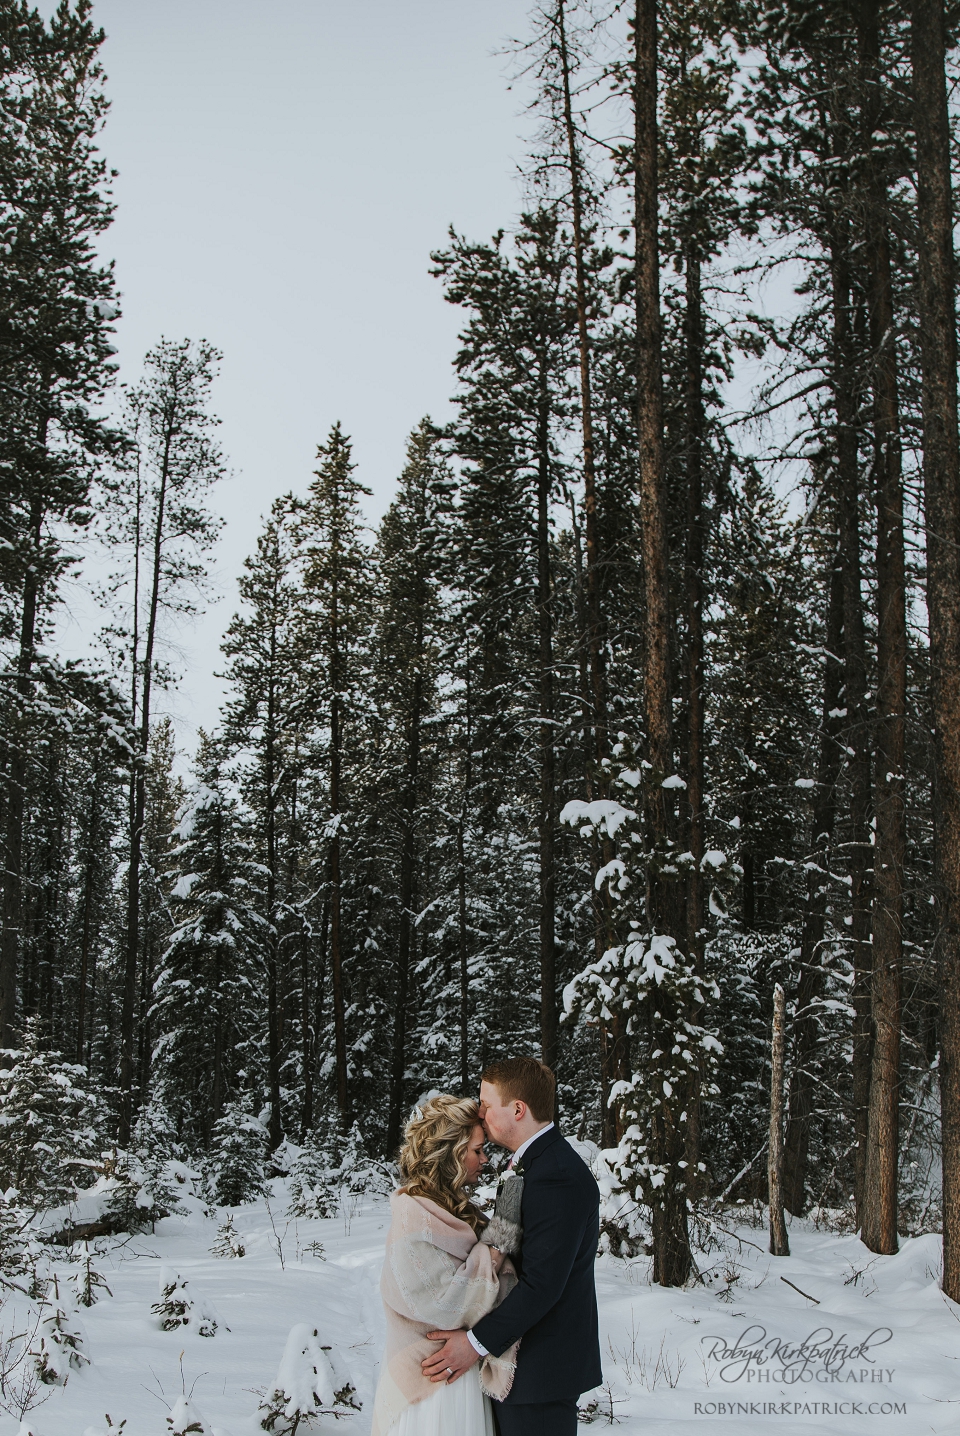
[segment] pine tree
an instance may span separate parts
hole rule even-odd
[[[0,1164],[0,1190],[14,1189],[21,1203],[39,1209],[53,1207],[71,1199],[80,1185],[85,1166],[91,1167],[99,1147],[99,1116],[97,1096],[80,1084],[87,1075],[83,1069],[61,1060],[59,1054],[41,1051],[38,1024],[32,1020],[26,1024],[24,1049],[5,1051],[5,1064],[0,1073],[0,1109],[4,1134]]]
[[[376,656],[375,700],[380,738],[377,751],[375,788],[380,822],[393,837],[382,884],[396,902],[396,915],[390,926],[390,949],[395,952],[395,986],[392,995],[393,1025],[386,1138],[387,1153],[398,1148],[407,1100],[404,1083],[407,1068],[412,978],[417,960],[417,913],[423,893],[424,846],[429,832],[441,818],[438,810],[440,696],[438,688],[439,666],[446,636],[440,589],[449,563],[447,522],[452,500],[452,477],[436,430],[425,418],[409,438],[406,464],[400,477],[398,494],[379,527],[377,550],[380,602],[375,634]]]
[[[338,423],[333,427],[326,443],[318,447],[319,466],[309,490],[301,530],[306,560],[304,580],[311,606],[309,640],[322,671],[318,686],[326,738],[323,762],[328,784],[326,831],[326,876],[329,894],[329,944],[333,1006],[337,1111],[343,1131],[348,1129],[351,1106],[346,1023],[346,947],[342,920],[344,831],[349,811],[349,773],[344,762],[348,731],[358,715],[359,697],[356,686],[360,639],[368,621],[369,553],[363,541],[361,498],[369,493],[353,475],[352,447]]]
[[[173,1119],[179,1137],[193,1150],[207,1147],[224,1107],[242,1091],[246,1063],[250,1063],[257,1016],[254,1002],[259,986],[262,921],[256,912],[259,877],[239,821],[236,800],[228,792],[216,743],[201,736],[194,789],[188,796],[175,833],[179,841],[172,857],[177,875],[169,896],[175,925],[154,986],[152,1020],[158,1035],[153,1057],[156,1097]]]
[[[2,424],[0,590],[3,600],[2,633],[16,645],[4,746],[5,810],[0,956],[0,1042],[11,1045],[16,1024],[25,824],[28,804],[32,719],[44,685],[39,655],[58,596],[58,582],[71,565],[66,539],[89,525],[89,482],[102,456],[114,446],[115,437],[94,412],[113,376],[111,326],[118,312],[112,268],[101,265],[94,246],[111,220],[110,175],[96,148],[106,111],[98,52],[105,36],[92,24],[87,0],[62,4],[48,23],[25,3],[7,5],[0,19],[2,32],[0,156],[3,196],[0,212],[2,235],[0,356]]]
[[[236,1206],[253,1200],[262,1193],[265,1175],[265,1156],[268,1134],[262,1123],[253,1116],[246,1104],[229,1102],[213,1128],[210,1164],[210,1189],[213,1200],[220,1206]]]
[[[239,588],[246,610],[234,617],[222,646],[231,663],[226,674],[233,687],[225,715],[224,738],[232,750],[244,753],[241,782],[247,803],[256,816],[255,830],[263,835],[256,854],[265,871],[263,898],[263,944],[267,974],[267,1069],[271,1108],[270,1127],[272,1145],[279,1146],[284,1127],[281,1093],[281,1067],[287,1054],[281,1014],[290,1007],[281,950],[294,938],[301,948],[303,1070],[301,1078],[309,1095],[313,1072],[313,1030],[309,1007],[310,981],[309,946],[299,909],[301,865],[295,819],[299,777],[315,718],[319,677],[305,637],[305,603],[298,529],[304,507],[290,495],[275,501],[254,557],[247,560]]]
[[[135,1068],[137,985],[141,943],[141,862],[146,814],[147,772],[154,687],[167,686],[173,675],[163,656],[163,619],[197,612],[195,596],[204,579],[203,556],[214,543],[221,524],[203,505],[211,486],[225,474],[222,456],[211,433],[219,421],[209,412],[209,398],[221,355],[208,343],[162,341],[145,356],[143,381],[125,392],[125,420],[130,452],[111,487],[104,537],[123,554],[124,567],[112,577],[108,597],[118,611],[118,620],[107,632],[129,686],[131,715],[136,729],[136,754],[131,774],[127,874],[127,920],[123,972],[120,1069],[121,1104],[119,1138],[125,1145],[131,1129]]]

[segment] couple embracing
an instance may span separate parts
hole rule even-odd
[[[387,1322],[387,1342],[375,1404],[372,1436],[519,1436],[576,1436],[578,1396],[602,1382],[594,1269],[598,1237],[599,1191],[591,1171],[553,1125],[556,1085],[551,1069],[532,1058],[514,1058],[492,1064],[483,1074],[479,1103],[442,1094],[421,1104],[408,1122],[400,1155],[401,1187],[391,1198],[391,1220],[381,1287]],[[488,1159],[483,1146],[488,1139],[512,1152],[509,1167],[500,1180],[494,1217],[489,1221],[471,1204],[470,1193]]]

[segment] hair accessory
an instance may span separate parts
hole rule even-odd
[[[424,1115],[422,1110],[418,1104],[413,1110],[411,1117],[411,1121],[422,1121]]]

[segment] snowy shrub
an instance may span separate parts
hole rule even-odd
[[[218,1325],[217,1314],[210,1304],[194,1297],[187,1289],[187,1281],[163,1267],[160,1276],[160,1300],[150,1308],[154,1314],[159,1317],[161,1330],[172,1331],[182,1327],[192,1327],[200,1336],[211,1337],[215,1335]]]
[[[301,1423],[323,1413],[336,1414],[347,1409],[360,1410],[360,1404],[355,1400],[356,1392],[329,1346],[321,1346],[316,1328],[312,1331],[307,1324],[297,1324],[290,1331],[275,1383],[262,1402],[259,1412],[261,1428],[281,1436],[294,1436]]]
[[[240,1236],[235,1227],[232,1215],[218,1227],[216,1239],[210,1249],[214,1256],[224,1258],[242,1258],[245,1254],[245,1249]]]
[[[170,1436],[214,1436],[197,1409],[185,1395],[179,1398],[167,1418]]]
[[[22,1204],[45,1209],[66,1203],[76,1195],[79,1175],[94,1165],[98,1149],[99,1103],[97,1097],[79,1084],[87,1079],[86,1068],[61,1061],[58,1054],[40,1051],[36,1023],[26,1023],[24,1050],[0,1049],[0,1128],[4,1132],[0,1150],[0,1191],[14,1187]]]
[[[15,1277],[29,1271],[31,1264],[31,1243],[26,1231],[30,1216],[16,1204],[17,1192],[12,1188],[5,1192],[0,1192],[0,1273],[8,1277]]]
[[[331,1175],[334,1184],[354,1194],[368,1193],[387,1196],[396,1186],[395,1174],[387,1163],[370,1157],[367,1153],[359,1125],[355,1122],[351,1128],[340,1164]]]
[[[103,1276],[93,1266],[93,1258],[87,1243],[82,1243],[77,1254],[81,1269],[71,1277],[76,1289],[76,1299],[78,1304],[88,1309],[97,1302],[100,1289],[104,1289],[109,1296],[113,1295]]]
[[[42,1316],[30,1350],[35,1362],[40,1381],[46,1385],[65,1386],[70,1372],[81,1369],[90,1362],[84,1351],[85,1336],[74,1312],[65,1309],[57,1300]]]
[[[337,1215],[339,1204],[336,1187],[331,1183],[331,1156],[312,1140],[308,1140],[293,1162],[289,1187],[290,1198],[289,1215],[309,1218],[328,1218]]]
[[[612,1085],[608,1099],[623,1135],[609,1165],[622,1192],[648,1209],[654,1230],[666,1230],[677,1220],[686,1228],[688,1206],[702,1179],[704,1163],[691,1173],[685,1156],[689,1093],[694,1082],[706,1099],[717,1094],[712,1078],[722,1046],[708,1024],[721,993],[713,977],[699,972],[695,953],[685,951],[671,935],[650,929],[645,898],[652,874],[662,881],[679,881],[694,859],[668,842],[663,849],[649,847],[647,828],[641,817],[643,788],[662,779],[647,766],[627,767],[625,761],[616,782],[633,807],[611,799],[568,802],[560,814],[561,822],[578,828],[581,836],[606,845],[611,855],[595,876],[595,887],[609,898],[610,945],[567,984],[564,993],[564,1022],[581,1018],[590,1023],[617,1017],[631,1043],[631,1070]],[[735,881],[741,871],[723,853],[710,851],[698,865],[712,904],[719,912],[718,889]],[[633,1253],[635,1218],[625,1207],[625,1220],[617,1229],[611,1251]],[[624,740],[613,751],[626,761],[628,754]]]
[[[236,1206],[256,1199],[264,1190],[266,1154],[268,1135],[260,1121],[238,1103],[229,1103],[213,1128],[213,1152],[210,1164],[209,1186],[212,1199],[219,1206]]]
[[[157,1220],[168,1215],[180,1205],[179,1193],[173,1179],[158,1164],[151,1172],[136,1152],[116,1152],[108,1160],[106,1169],[113,1183],[103,1206],[103,1213],[114,1231],[138,1232],[154,1227]]]
[[[126,1419],[121,1420],[118,1425],[114,1422],[109,1413],[105,1413],[106,1427],[104,1428],[86,1427],[82,1436],[120,1436],[126,1425]]]

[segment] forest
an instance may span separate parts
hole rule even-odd
[[[901,1236],[944,1231],[944,1291],[960,1301],[960,487],[952,190],[958,155],[951,102],[960,8],[943,0],[537,0],[511,58],[533,95],[535,127],[516,212],[492,238],[449,231],[424,260],[460,320],[449,424],[416,414],[388,512],[371,528],[364,477],[340,423],[318,436],[314,472],[287,475],[243,570],[221,657],[227,698],[183,770],[163,698],[179,681],[175,635],[203,607],[220,526],[211,498],[229,463],[216,438],[217,336],[157,337],[136,382],[119,383],[114,333],[122,278],[105,259],[114,209],[103,38],[88,0],[63,0],[48,20],[22,0],[0,2],[0,1098],[0,1249],[15,1247],[20,1213],[58,1205],[108,1167],[142,1186],[173,1157],[202,1171],[222,1202],[257,1192],[270,1171],[383,1170],[416,1099],[434,1090],[474,1093],[484,1064],[507,1053],[541,1056],[558,1072],[560,1124],[603,1149],[611,1179],[604,1234],[612,1252],[649,1251],[661,1286],[687,1282],[697,1222],[726,1202],[781,1203],[892,1254]],[[84,663],[58,656],[58,624],[93,549],[103,624]]]

